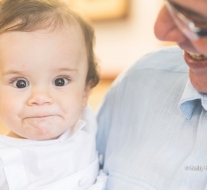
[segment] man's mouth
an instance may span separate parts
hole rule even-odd
[[[200,61],[202,61],[207,60],[207,57],[203,55],[198,53],[188,52],[188,53],[191,57],[192,58],[195,60]]]
[[[200,69],[204,70],[202,69],[207,68],[207,57],[201,54],[195,53],[184,51],[184,57],[185,61],[190,68],[193,69]]]

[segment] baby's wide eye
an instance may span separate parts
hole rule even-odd
[[[28,86],[29,85],[27,81],[23,79],[20,79],[16,80],[13,84],[15,87],[20,88],[24,88]]]
[[[63,86],[67,84],[68,84],[69,80],[66,78],[59,78],[55,79],[56,80],[52,83],[56,86]]]

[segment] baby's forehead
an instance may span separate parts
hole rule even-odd
[[[6,44],[6,41],[10,41],[18,35],[21,36],[35,37],[36,39],[43,40],[49,40],[53,38],[58,36],[62,36],[62,39],[69,43],[72,41],[73,41],[73,43],[77,45],[81,45],[85,46],[84,40],[84,36],[80,26],[79,27],[78,23],[71,23],[64,22],[66,23],[56,26],[50,25],[50,26],[39,28],[40,27],[32,29],[34,30],[24,31],[13,31],[5,32],[0,34],[0,41],[2,41],[3,40]]]
[[[21,57],[26,58],[29,56],[34,58],[36,56],[35,53],[39,56],[44,58],[50,60],[53,56],[56,60],[59,56],[59,59],[65,58],[69,57],[70,59],[74,59],[74,57],[78,57],[84,55],[84,57],[87,57],[87,52],[86,48],[81,31],[76,27],[71,26],[67,26],[53,29],[49,28],[46,29],[27,32],[8,32],[0,35],[0,52],[2,56],[1,60],[3,59],[7,60],[11,59],[10,56],[16,56],[19,61]]]

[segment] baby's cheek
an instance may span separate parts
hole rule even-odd
[[[63,97],[62,97],[58,103],[60,108],[66,113],[68,113],[68,111],[72,112],[80,108],[78,107],[81,107],[82,101],[82,96],[80,92],[75,92],[77,93],[69,93],[67,94]]]
[[[23,104],[17,100],[12,100],[12,99],[9,101],[1,101],[0,104],[0,116],[5,124],[10,128],[16,125],[17,126],[21,125],[22,113],[21,115],[23,108]]]
[[[9,113],[8,108],[6,105],[5,106],[3,102],[0,102],[0,128],[3,129],[7,129],[8,127],[7,123],[6,125],[7,121],[6,123],[7,119],[9,122],[10,118],[6,118],[6,117]]]
[[[6,112],[10,113],[8,112],[13,112],[15,110],[19,108],[20,105],[22,108],[22,101],[22,97],[17,96],[12,92],[14,91],[8,91],[7,88],[4,88],[5,93],[0,92],[0,111]]]
[[[65,110],[64,111],[65,119],[67,120],[66,122],[71,124],[69,125],[72,125],[78,121],[82,112],[82,101],[81,103],[80,98],[78,101],[68,102],[67,107],[65,104],[63,109]]]
[[[14,132],[16,132],[20,130],[21,126],[21,122],[17,115],[18,114],[16,114],[11,111],[9,110],[11,109],[4,109],[6,110],[2,110],[4,111],[0,113],[0,127],[9,129]]]
[[[12,105],[7,103],[5,102],[7,101],[0,101],[0,115],[3,119],[10,118],[13,116],[14,109]]]

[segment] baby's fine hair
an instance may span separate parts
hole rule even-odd
[[[92,27],[88,21],[75,12],[70,9],[69,6],[60,0],[0,0],[0,34],[15,31],[30,32],[43,29],[46,29],[50,27],[54,28],[64,26],[65,23],[74,25],[79,25],[83,35],[85,42],[87,54],[88,64],[88,71],[86,81],[86,83],[90,83],[93,87],[99,82],[99,78],[97,70],[97,64],[93,49],[95,39],[94,35],[94,31]]]

